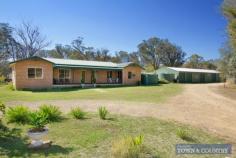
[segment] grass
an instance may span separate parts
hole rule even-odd
[[[12,91],[6,86],[0,86],[0,100],[5,102],[10,101],[33,101],[54,100],[58,100],[67,99],[65,100],[74,99],[81,99],[98,100],[98,99],[102,100],[106,99],[107,100],[121,100],[125,101],[146,102],[158,103],[164,101],[171,96],[178,94],[184,88],[179,84],[163,84],[155,86],[138,86],[124,87],[96,88],[92,89],[70,88],[58,89],[54,89],[39,91]]]
[[[224,143],[224,141],[201,131],[201,130],[178,124],[174,122],[167,122],[152,118],[140,118],[121,115],[111,115],[113,121],[109,120],[100,120],[96,113],[88,113],[88,119],[80,120],[73,119],[71,115],[67,115],[63,121],[59,122],[55,122],[48,125],[49,131],[48,139],[53,140],[53,144],[48,150],[35,151],[27,149],[26,145],[29,140],[26,138],[26,132],[29,127],[27,126],[22,126],[11,124],[7,125],[10,127],[9,133],[6,137],[2,136],[0,140],[0,158],[11,157],[64,157],[111,157],[112,145],[116,140],[125,136],[132,136],[143,135],[143,144],[150,152],[152,156],[167,158],[182,157],[218,157],[215,155],[184,155],[176,156],[175,151],[175,144],[180,143],[196,143],[183,140],[176,135],[176,129],[180,128],[188,130],[189,134],[196,139],[198,143]]]

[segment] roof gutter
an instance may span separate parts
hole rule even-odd
[[[108,67],[94,66],[79,65],[68,65],[58,64],[54,64],[53,67],[58,68],[76,68],[91,69],[96,69],[111,70],[123,70],[123,68],[121,67]]]

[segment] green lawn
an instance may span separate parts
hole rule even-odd
[[[87,119],[81,120],[76,120],[67,115],[65,119],[60,122],[49,124],[49,134],[48,139],[53,140],[53,145],[48,150],[35,151],[27,149],[26,145],[29,140],[27,139],[26,134],[27,126],[22,126],[11,124],[7,125],[12,129],[15,128],[7,137],[1,136],[0,139],[0,157],[4,158],[7,157],[46,157],[44,156],[53,157],[68,157],[72,158],[85,157],[111,157],[111,146],[115,141],[124,136],[136,136],[142,134],[144,137],[144,145],[152,156],[167,158],[182,157],[218,157],[215,155],[186,155],[176,156],[175,151],[175,144],[180,143],[223,143],[225,142],[211,135],[205,133],[200,130],[172,122],[167,122],[152,118],[141,118],[117,115],[112,115],[110,120],[100,120],[98,115],[94,113],[89,113]],[[187,141],[183,140],[176,135],[176,131],[179,127],[189,131],[190,136],[194,139]]]
[[[127,87],[99,88],[85,89],[77,88],[55,89],[40,91],[13,91],[8,88],[8,86],[0,86],[0,100],[5,102],[10,101],[29,101],[50,100],[73,99],[89,99],[116,100],[133,101],[140,102],[151,102],[155,103],[164,101],[171,96],[175,95],[181,92],[183,88],[180,84],[162,84],[155,86],[139,86]]]

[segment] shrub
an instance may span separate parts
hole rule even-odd
[[[33,131],[43,131],[43,129],[48,122],[48,115],[45,113],[41,111],[37,111],[30,113],[29,118],[29,124],[33,126],[34,127],[30,130]]]
[[[74,118],[77,119],[84,119],[86,114],[86,113],[82,111],[79,107],[75,107],[77,108],[73,108],[70,113],[71,113]]]
[[[99,110],[99,115],[101,119],[105,120],[108,113],[108,109],[107,111],[106,107],[99,107],[98,112]]]
[[[0,102],[0,112],[1,110],[2,114],[5,114],[5,111],[6,107],[4,103],[2,102]]]
[[[189,135],[188,131],[185,130],[181,128],[179,128],[178,130],[177,128],[176,135],[182,139],[187,141],[191,139],[190,135]]]
[[[27,106],[26,108],[25,106],[19,105],[20,106],[10,107],[8,108],[6,112],[6,118],[9,123],[12,123],[25,124],[29,122],[29,116],[30,112]]]
[[[57,106],[49,105],[42,105],[39,107],[39,111],[43,113],[47,116],[47,121],[50,122],[59,121],[62,117],[61,115],[62,113]]]
[[[142,145],[143,141],[143,138],[145,138],[141,135],[134,137],[133,140],[134,145],[138,146],[136,145]]]
[[[127,137],[123,138],[118,141],[114,142],[112,146],[112,154],[114,158],[139,158],[143,151],[143,136],[138,136],[136,137]]]

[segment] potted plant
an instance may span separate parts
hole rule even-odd
[[[81,79],[81,87],[84,88],[85,86],[85,80],[83,79]]]
[[[32,128],[28,130],[28,136],[30,137],[31,141],[30,147],[34,147],[33,148],[37,147],[41,147],[44,143],[42,140],[43,137],[48,134],[48,128],[46,126],[47,122],[48,123],[47,119],[47,115],[45,113],[38,111],[34,111],[36,112],[32,112],[29,117],[29,123],[32,127]]]
[[[92,82],[94,87],[96,87],[96,78],[93,78]]]

